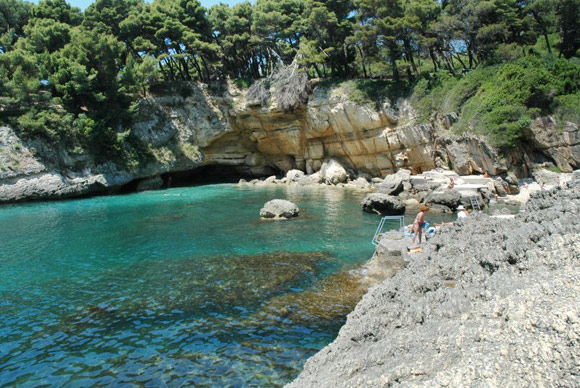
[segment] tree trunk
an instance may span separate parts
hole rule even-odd
[[[436,59],[435,54],[433,50],[433,48],[429,48],[429,54],[431,58],[434,68],[434,72],[437,72],[439,67]]]
[[[547,47],[548,52],[551,54],[552,54],[551,46],[549,41],[548,34],[546,30],[543,31],[543,36],[544,36]]]
[[[461,58],[459,53],[456,53],[456,57],[458,61],[459,61],[462,66],[464,70],[467,70],[466,66],[462,59]]]
[[[395,42],[394,42],[389,45],[389,56],[392,68],[393,78],[394,81],[398,81],[400,77],[399,72],[397,66],[397,61],[396,52],[397,48]]]
[[[404,42],[404,46],[406,55],[411,64],[413,71],[415,75],[418,75],[418,72],[417,67],[415,63],[412,51],[409,40],[405,38]]]

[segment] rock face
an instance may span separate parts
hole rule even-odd
[[[288,219],[299,216],[299,210],[298,206],[291,202],[286,200],[279,199],[275,199],[266,203],[260,211],[260,217],[268,219]]]
[[[507,164],[499,157],[498,153],[481,138],[475,136],[465,135],[460,137],[444,136],[439,139],[444,159],[446,160],[451,168],[460,175],[482,174],[487,172],[493,175],[497,175],[507,171]]]
[[[422,253],[415,254],[409,265],[392,278],[371,289],[349,316],[335,341],[308,360],[301,375],[288,388],[327,387],[510,387],[541,386],[580,387],[580,365],[578,361],[578,347],[580,335],[580,206],[580,180],[570,182],[570,191],[557,190],[541,192],[533,197],[520,215],[513,220],[495,219],[482,214],[454,224],[432,238]]]
[[[432,152],[434,130],[431,125],[415,121],[413,110],[405,99],[393,103],[388,103],[381,109],[376,109],[369,104],[359,105],[348,100],[348,94],[339,88],[318,87],[314,91],[306,106],[290,113],[284,112],[274,105],[266,108],[247,105],[242,94],[233,97],[236,108],[229,111],[233,130],[227,144],[233,146],[233,137],[250,141],[236,141],[237,148],[224,148],[220,138],[205,152],[209,160],[218,160],[217,153],[231,152],[236,153],[260,152],[268,165],[284,171],[296,168],[310,174],[320,170],[324,162],[330,159],[338,160],[347,171],[352,170],[372,176],[384,176],[401,168],[408,168],[420,171],[434,167]]]
[[[428,122],[418,120],[409,100],[384,101],[381,107],[370,104],[357,104],[349,100],[349,93],[340,86],[315,88],[306,105],[287,113],[273,103],[265,108],[247,103],[244,93],[231,84],[211,93],[207,85],[192,83],[184,90],[168,90],[140,101],[136,108],[137,116],[131,128],[127,128],[150,154],[146,160],[135,165],[99,164],[85,151],[69,150],[42,141],[24,142],[9,128],[0,128],[0,193],[0,201],[68,197],[116,190],[127,184],[154,176],[167,177],[166,173],[191,172],[202,167],[219,166],[241,176],[261,177],[284,174],[294,169],[310,174],[320,171],[323,179],[333,184],[346,182],[348,177],[384,177],[404,169],[415,174],[438,166],[464,174],[488,172],[497,175],[513,170],[518,177],[527,176],[535,163],[550,162],[566,171],[578,166],[580,129],[572,123],[566,123],[563,130],[550,118],[536,120],[526,136],[532,146],[528,149],[517,149],[505,160],[481,138],[470,136],[453,136],[446,134],[457,118],[456,114],[437,115]],[[308,183],[295,175],[293,182]],[[404,189],[408,185],[402,176]],[[23,190],[29,183],[33,188]]]
[[[373,193],[366,196],[361,203],[362,208],[364,212],[376,214],[377,213],[387,215],[404,215],[406,207],[405,203],[398,198],[390,195],[378,193]]]
[[[527,137],[532,142],[536,149],[540,151],[547,156],[564,172],[571,172],[572,170],[580,168],[580,130],[577,124],[569,122],[564,123],[563,128],[559,128],[557,122],[551,117],[544,117],[534,120],[527,133]]]

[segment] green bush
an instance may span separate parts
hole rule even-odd
[[[470,132],[486,136],[495,145],[501,148],[511,148],[518,144],[526,129],[534,118],[543,115],[555,114],[557,119],[580,122],[580,103],[578,91],[580,90],[580,64],[550,56],[544,57],[528,56],[513,62],[479,68],[461,76],[454,77],[444,73],[437,73],[426,76],[417,83],[412,98],[421,118],[425,119],[435,112],[443,114],[456,112],[461,119],[453,126],[457,133]]]

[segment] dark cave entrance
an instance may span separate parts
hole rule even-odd
[[[249,180],[264,176],[269,174],[263,174],[257,175],[250,172],[247,167],[223,165],[205,165],[192,170],[177,172],[166,173],[161,176],[164,182],[164,188],[193,186],[198,185],[224,183],[238,183],[240,179],[244,179]],[[273,169],[271,175],[278,175],[282,172]]]

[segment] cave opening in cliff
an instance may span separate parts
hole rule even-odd
[[[238,166],[222,165],[205,165],[192,170],[162,174],[165,188],[178,187],[182,187],[205,184],[228,183],[238,183],[240,179],[244,179],[249,180],[258,177],[254,174],[251,174],[249,171]],[[275,175],[277,172],[273,172]]]

